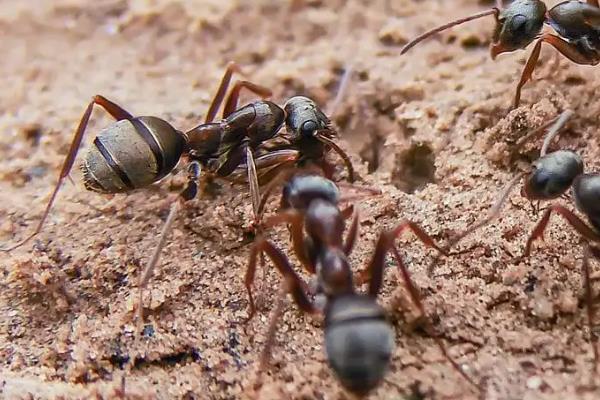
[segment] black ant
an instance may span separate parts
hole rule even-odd
[[[585,3],[580,1],[572,0],[561,2],[548,10],[545,4],[539,0],[515,0],[505,8],[495,7],[489,10],[442,25],[419,36],[408,43],[401,50],[402,55],[414,46],[428,37],[459,24],[490,15],[495,17],[496,25],[490,50],[492,59],[502,53],[526,48],[531,43],[536,40],[534,47],[527,61],[516,89],[513,105],[514,109],[519,106],[522,87],[531,77],[540,55],[541,46],[544,42],[550,44],[560,53],[576,64],[585,65],[597,65],[600,61],[600,10],[598,0],[589,0]],[[550,25],[558,35],[541,32],[544,23]]]
[[[380,234],[372,259],[363,272],[360,280],[369,281],[368,295],[356,293],[348,258],[358,236],[358,214],[351,205],[340,210],[340,203],[349,201],[352,197],[342,197],[335,183],[320,175],[294,175],[284,186],[280,212],[264,220],[261,227],[266,229],[281,224],[289,224],[292,245],[296,256],[306,271],[317,276],[318,291],[325,295],[327,301],[323,311],[325,319],[324,324],[325,347],[329,364],[345,388],[356,394],[363,395],[370,391],[381,381],[390,361],[394,340],[394,332],[385,315],[383,308],[377,304],[376,298],[382,286],[386,255],[390,250],[395,258],[411,297],[423,316],[427,315],[421,302],[419,293],[413,283],[393,241],[406,230],[412,230],[421,242],[447,255],[420,226],[408,220],[404,220],[394,228]],[[285,288],[302,311],[313,314],[322,311],[310,298],[308,286],[293,268],[288,259],[271,241],[258,234],[251,251],[245,281],[249,299],[249,321],[255,313],[252,289],[259,254],[266,254],[285,279]],[[450,356],[441,338],[435,337],[436,342],[445,357],[459,373],[473,385],[477,386]],[[346,219],[353,217],[347,236],[343,238]]]
[[[559,150],[547,153],[550,142],[573,114],[571,110],[567,110],[554,120],[548,131],[542,147],[539,159],[532,163],[530,170],[519,174],[504,188],[486,218],[473,224],[463,232],[451,240],[449,248],[453,246],[469,234],[486,225],[493,219],[498,216],[512,189],[524,178],[524,184],[521,191],[522,196],[532,201],[551,200],[564,196],[570,187],[577,207],[587,218],[591,225],[587,224],[573,212],[561,205],[555,204],[548,206],[527,240],[523,257],[529,257],[534,241],[543,236],[552,213],[558,213],[582,236],[589,241],[595,243],[600,242],[600,173],[584,173],[584,164],[582,158],[574,152],[569,150]],[[587,244],[584,251],[583,264],[584,285],[587,307],[588,321],[596,366],[599,360],[595,337],[592,330],[593,322],[593,306],[588,259],[590,255],[600,259],[600,249]],[[524,140],[539,134],[538,130],[527,136]]]

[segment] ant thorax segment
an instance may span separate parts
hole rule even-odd
[[[339,190],[333,181],[317,175],[296,175],[289,180],[285,185],[283,189],[283,194],[284,206],[302,210],[306,210],[314,199],[321,199],[332,204],[337,204],[340,196]]]

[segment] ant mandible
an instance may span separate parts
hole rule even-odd
[[[392,229],[381,233],[371,260],[361,277],[369,283],[368,295],[356,293],[348,258],[358,237],[358,214],[351,205],[340,210],[340,204],[351,199],[342,197],[335,183],[320,175],[295,175],[284,185],[280,212],[264,220],[261,227],[267,229],[276,225],[289,224],[292,244],[296,257],[308,273],[316,275],[319,289],[325,295],[327,300],[324,310],[324,325],[325,347],[329,364],[345,388],[358,395],[363,395],[371,390],[381,381],[390,361],[394,341],[392,328],[386,319],[384,310],[375,302],[382,285],[387,251],[393,254],[412,300],[426,319],[426,314],[418,292],[393,241],[406,230],[412,230],[424,244],[446,254],[420,226],[413,222],[405,220]],[[283,252],[259,233],[251,250],[245,282],[249,298],[249,321],[255,313],[252,289],[259,254],[266,254],[285,279],[286,288],[299,308],[306,313],[317,313],[321,311],[310,298],[307,284],[296,272]],[[450,356],[440,337],[435,337],[436,342],[445,357],[460,374],[473,385],[477,386]],[[343,238],[346,219],[353,217],[346,239]]]
[[[488,224],[499,215],[503,205],[508,198],[513,188],[524,178],[521,194],[530,201],[545,201],[552,200],[564,195],[570,187],[577,207],[587,218],[591,227],[574,213],[562,205],[552,204],[547,208],[527,239],[523,257],[530,257],[533,242],[542,236],[553,212],[560,214],[579,234],[589,241],[596,243],[600,242],[600,173],[584,173],[584,164],[582,158],[571,150],[558,150],[547,154],[547,150],[552,140],[573,114],[572,110],[566,110],[561,115],[524,138],[518,145],[548,128],[548,132],[544,140],[539,157],[528,171],[519,174],[508,183],[485,218],[473,224],[451,240],[448,248],[452,247],[465,237]],[[595,337],[592,330],[594,312],[588,259],[591,255],[600,259],[600,249],[586,243],[583,259],[583,273],[588,321],[594,357],[595,367],[600,360]]]
[[[495,7],[489,10],[467,17],[456,20],[431,30],[419,36],[408,43],[401,50],[402,55],[420,42],[433,35],[447,29],[460,24],[490,15],[495,17],[496,25],[490,50],[492,59],[502,53],[526,48],[532,41],[537,40],[524,68],[517,86],[513,104],[513,109],[519,106],[522,87],[531,77],[540,55],[542,43],[547,43],[551,45],[560,53],[576,64],[585,65],[597,65],[600,61],[600,10],[598,0],[589,0],[585,3],[577,0],[571,0],[560,3],[548,10],[545,4],[539,0],[515,0],[505,8]],[[540,34],[544,23],[550,25],[558,35],[548,33]]]

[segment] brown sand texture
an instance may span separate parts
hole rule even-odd
[[[486,213],[504,184],[538,157],[540,140],[515,151],[516,140],[568,108],[576,112],[550,150],[567,147],[583,155],[588,172],[600,169],[598,134],[600,68],[577,66],[564,58],[553,68],[553,49],[544,47],[534,81],[524,86],[522,106],[509,112],[516,84],[530,49],[489,59],[493,18],[479,20],[436,36],[401,58],[398,51],[407,40],[438,24],[491,7],[491,2],[388,0],[69,0],[39,1],[3,0],[0,6],[0,240],[5,247],[31,232],[43,211],[82,112],[93,94],[106,95],[136,115],[156,115],[185,130],[202,121],[227,61],[239,62],[249,79],[272,89],[277,104],[294,95],[309,95],[327,110],[332,104],[344,69],[351,65],[355,73],[333,119],[341,134],[340,145],[350,153],[364,184],[380,188],[384,195],[360,201],[360,238],[350,260],[355,272],[367,265],[379,233],[408,218],[420,224],[441,244]],[[183,171],[147,189],[120,195],[101,195],[84,190],[79,169],[74,168],[42,233],[28,244],[0,258],[0,397],[10,399],[128,398],[133,399],[351,399],[326,364],[321,317],[304,315],[288,300],[275,338],[270,366],[257,386],[257,365],[282,278],[273,267],[258,275],[255,288],[261,299],[257,317],[245,325],[248,302],[243,280],[251,245],[245,231],[251,219],[251,204],[246,187],[222,184],[214,196],[205,195],[190,202],[180,216],[145,296],[146,324],[143,337],[136,345],[134,315],[139,273],[149,258],[169,209],[186,179]],[[581,270],[584,241],[561,218],[553,217],[544,241],[537,242],[531,258],[521,259],[527,237],[539,217],[515,189],[499,219],[460,244],[460,249],[477,246],[472,252],[439,259],[430,271],[435,254],[407,233],[398,242],[434,327],[467,374],[480,384],[483,392],[476,394],[444,358],[431,335],[417,323],[418,315],[390,258],[380,301],[394,325],[396,346],[385,381],[368,396],[373,399],[598,399],[600,390],[595,381]],[[82,149],[112,120],[95,109]],[[285,227],[268,234],[294,261]],[[572,198],[556,200],[575,210]],[[273,197],[268,213],[276,212],[278,199]],[[598,264],[592,262],[592,278],[598,279]],[[132,367],[125,368],[129,357],[136,357]]]

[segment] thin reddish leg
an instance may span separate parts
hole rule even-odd
[[[227,65],[223,76],[219,86],[215,95],[207,112],[205,119],[205,123],[209,123],[213,121],[216,116],[217,112],[225,97],[232,76],[234,72],[242,74],[241,68],[234,62],[232,61]]]
[[[271,316],[266,334],[265,335],[265,343],[259,358],[259,366],[257,380],[260,381],[260,377],[263,371],[267,370],[271,354],[271,350],[275,343],[275,338],[277,330],[277,324],[283,314],[286,304],[286,296],[289,291],[285,282],[283,282],[277,296],[277,301]]]
[[[290,225],[290,229],[293,248],[297,258],[308,272],[312,274],[316,273],[316,268],[307,256],[305,249],[304,235],[303,230],[303,217],[298,211],[294,209],[283,211],[266,219],[261,226],[262,228],[267,229],[274,226],[282,224],[286,224]]]
[[[394,229],[382,232],[379,237],[373,256],[367,268],[361,272],[361,282],[369,281],[369,294],[376,297],[381,287],[383,280],[383,269],[386,254],[393,245],[394,241],[404,230],[408,229],[412,230],[419,240],[428,247],[432,247],[442,254],[447,255],[447,251],[439,246],[435,242],[420,226],[410,220],[405,220],[400,223]]]
[[[80,121],[59,175],[59,178],[50,197],[42,217],[37,226],[34,232],[18,243],[11,247],[0,250],[6,252],[11,251],[27,243],[40,232],[49,214],[58,193],[65,179],[69,174],[73,166],[87,127],[93,108],[94,104],[98,105],[105,109],[115,120],[133,119],[132,115],[121,107],[100,95],[96,95],[88,105]]]
[[[592,346],[594,358],[594,365],[592,371],[595,375],[598,366],[599,356],[597,345],[597,338],[593,330],[594,309],[593,298],[590,275],[589,260],[591,252],[589,244],[585,244],[582,266],[582,272],[583,274],[587,313],[588,325],[589,326],[590,342]]]
[[[359,216],[358,212],[354,212],[354,216],[347,235],[346,239],[344,243],[344,253],[348,256],[350,255],[355,245],[358,234],[359,222]]]
[[[571,211],[560,205],[550,205],[545,211],[542,217],[528,238],[524,254],[525,258],[529,256],[531,252],[531,248],[533,243],[536,239],[541,237],[543,240],[543,235],[548,223],[552,212],[556,212],[565,218],[570,225],[580,234],[587,239],[594,242],[600,242],[600,235],[590,228],[587,224]]]
[[[542,43],[546,42],[554,47],[559,52],[570,60],[577,64],[584,65],[596,65],[597,61],[586,56],[579,51],[576,46],[569,43],[557,36],[549,34],[544,34],[538,40],[535,45],[523,71],[516,90],[513,108],[517,108],[520,102],[521,90],[523,86],[531,77],[539,57]]]
[[[350,198],[359,198],[357,197],[351,197],[354,196],[363,196],[363,198],[367,198],[382,195],[382,190],[376,187],[359,185],[351,183],[341,182],[337,182],[336,184],[340,189],[344,189],[353,190],[357,192],[362,192],[362,195],[350,195]],[[352,201],[354,200],[347,200],[347,198],[342,196],[342,197],[339,202]]]
[[[317,313],[318,309],[313,304],[309,298],[307,292],[307,285],[295,271],[290,264],[286,256],[274,245],[270,241],[258,236],[251,250],[248,267],[245,277],[245,284],[249,299],[249,314],[246,322],[250,321],[255,314],[256,310],[252,294],[252,286],[255,275],[258,254],[264,252],[283,276],[296,305],[303,311],[309,313]]]
[[[521,94],[521,90],[525,83],[530,79],[538,61],[541,49],[542,39],[539,39],[536,43],[528,59],[524,68],[519,82],[517,86],[513,103],[513,109],[518,107],[520,103]]]
[[[378,294],[383,282],[383,277],[385,265],[385,257],[388,251],[392,252],[411,298],[425,319],[428,329],[433,330],[431,323],[420,299],[420,294],[413,283],[409,273],[402,260],[394,244],[395,239],[406,229],[412,230],[420,241],[427,246],[434,248],[443,254],[447,254],[446,251],[439,247],[434,241],[420,226],[413,222],[408,220],[404,220],[393,229],[381,233],[375,249],[373,257],[367,268],[362,272],[367,274],[367,279],[370,277],[369,294],[374,297]],[[458,372],[470,383],[479,390],[479,386],[468,376],[452,358],[448,353],[444,343],[434,334],[433,336],[440,349],[445,357]]]
[[[267,88],[253,83],[248,81],[237,81],[229,94],[223,110],[223,118],[227,117],[235,111],[237,107],[240,93],[243,88],[263,98],[267,98],[272,95],[272,91]]]
[[[354,208],[355,210],[354,204],[351,204],[347,206],[347,207],[340,210],[340,214],[341,214],[343,219],[346,220],[353,216],[354,214]]]
[[[472,380],[462,369],[458,363],[450,356],[444,343],[436,333],[421,301],[419,292],[416,288],[404,263],[395,245],[391,245],[391,250],[393,255],[396,260],[400,272],[413,302],[417,307],[423,316],[428,330],[430,330],[433,337],[440,350],[446,359],[459,374],[479,391],[480,389],[479,385]]]
[[[285,169],[278,172],[276,176],[271,180],[269,182],[265,188],[259,202],[257,213],[255,217],[254,225],[258,227],[261,223],[264,212],[265,207],[268,200],[277,186],[282,183],[288,180],[292,176],[295,171],[292,169]],[[265,168],[268,166],[264,164],[261,156],[260,158],[255,160],[255,165],[259,165],[258,169],[259,168]],[[282,160],[285,156],[285,162],[290,161],[289,157],[293,157],[295,161],[297,154],[295,150],[293,155],[287,154],[282,155]]]

